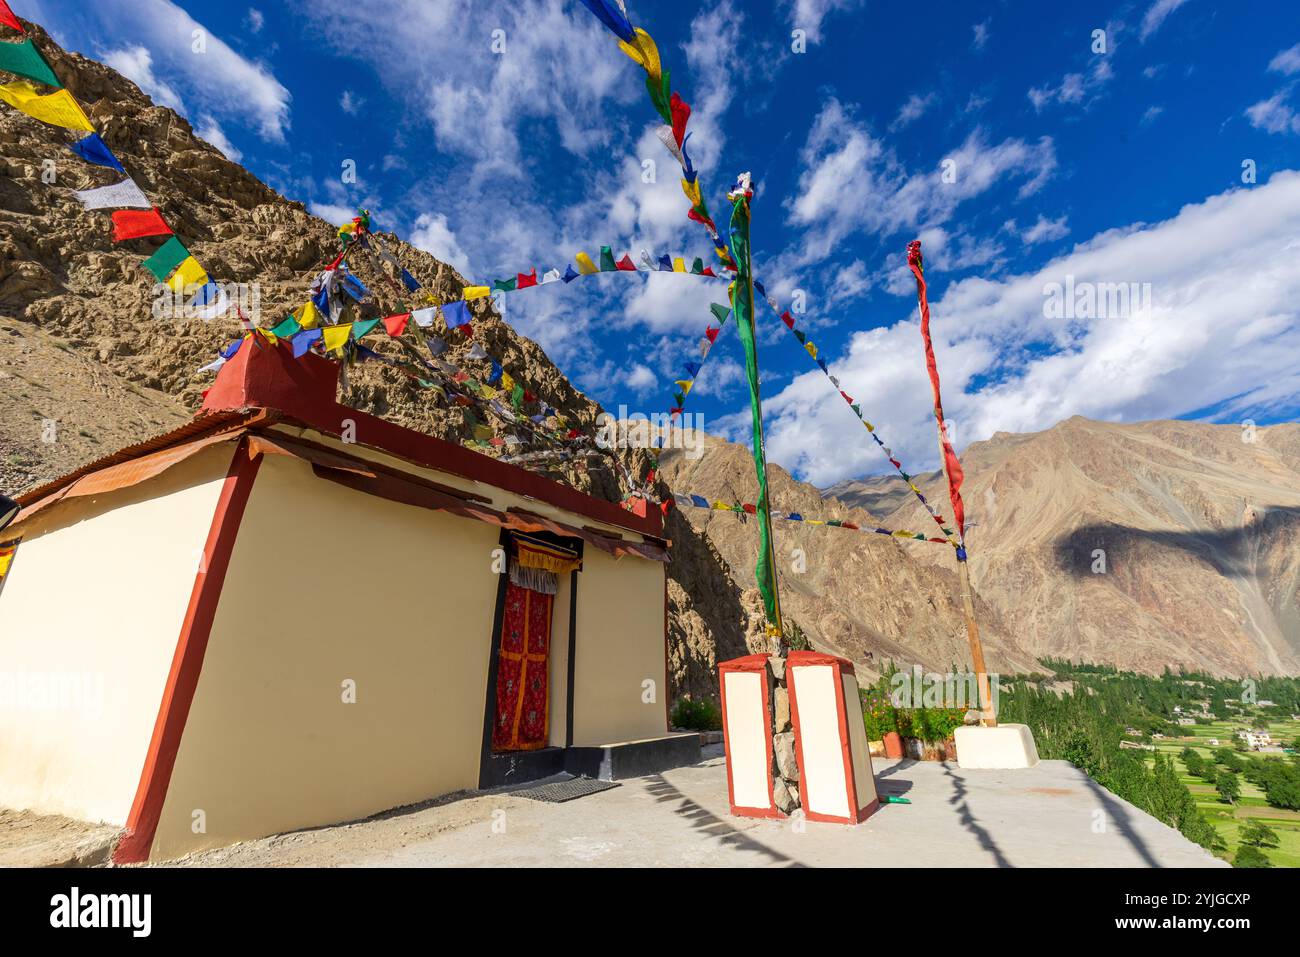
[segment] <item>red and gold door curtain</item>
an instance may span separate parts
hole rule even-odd
[[[517,536],[512,542],[510,561],[510,580],[507,585],[496,681],[496,713],[492,738],[493,749],[499,751],[540,749],[547,745],[549,708],[549,660],[554,596],[558,586],[558,574],[578,568],[580,564],[576,553],[550,544]]]

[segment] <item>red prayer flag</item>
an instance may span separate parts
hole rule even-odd
[[[691,107],[683,101],[678,93],[673,91],[670,102],[670,111],[672,119],[672,127],[674,138],[678,147],[682,146],[688,119],[691,114]]]
[[[637,271],[636,267],[628,254],[624,254],[626,255],[616,263],[616,269],[624,271]]]
[[[387,332],[390,337],[400,337],[405,331],[411,316],[410,312],[386,317],[382,320]]]
[[[156,207],[148,211],[130,210],[117,210],[112,213],[112,220],[114,224],[114,232],[113,241],[118,242],[136,238],[173,234],[171,229],[166,223]]]
[[[702,215],[693,208],[688,210],[688,218],[698,223],[708,226],[711,231],[716,232],[716,227],[711,218]]]
[[[715,343],[721,328],[707,327],[705,335],[710,343]]]
[[[535,267],[529,274],[517,273],[517,282],[516,289],[522,289],[536,286],[538,282]]]
[[[908,264],[916,279],[918,299],[921,317],[921,328],[927,367],[932,386],[934,409],[949,486],[949,495],[958,532],[959,540],[964,541],[964,505],[960,492],[964,477],[964,472],[949,439],[941,401],[940,382],[930,332],[930,314],[926,285],[923,273],[923,262],[920,241],[915,240],[908,244]]]
[[[793,329],[795,323],[793,318],[787,310],[781,316],[782,321],[788,328]]]
[[[20,22],[10,9],[5,0],[0,0],[0,22],[17,30],[21,33],[25,32]]]
[[[742,505],[743,511],[751,515],[756,515],[756,507],[752,504],[746,503]]]
[[[712,277],[716,278],[716,274],[714,273],[711,267],[707,267],[702,270],[700,275],[705,276]]]

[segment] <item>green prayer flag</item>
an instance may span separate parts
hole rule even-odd
[[[301,331],[301,327],[297,320],[291,315],[273,327],[270,331],[279,338],[289,338]]]
[[[760,393],[760,378],[756,350],[750,240],[750,218],[747,198],[742,194],[734,199],[730,225],[731,247],[737,268],[737,275],[733,289],[732,305],[738,331],[745,354],[746,378],[749,385],[751,401],[753,454],[759,493],[755,501],[759,521],[760,549],[755,571],[756,582],[762,597],[768,625],[778,631],[782,628],[776,586],[775,554],[773,549]]]
[[[177,237],[173,236],[156,251],[141,264],[154,275],[159,282],[165,282],[190,255],[189,251]]]
[[[695,275],[698,275],[702,273],[704,268],[703,258],[697,257],[694,259],[690,272]]]
[[[711,312],[719,320],[720,324],[725,322],[731,310],[726,306],[715,303],[710,305]]]
[[[0,42],[0,70],[41,82],[53,87],[62,88],[62,85],[31,39],[27,38],[18,43]]]
[[[516,291],[517,277],[509,280],[495,280],[493,286],[494,291]]]
[[[676,392],[672,394],[676,402],[676,407],[680,408],[684,406],[685,402],[685,396],[680,392]]]
[[[511,400],[513,406],[517,411],[521,408],[524,396],[524,387],[520,384],[516,382],[512,390]]]
[[[599,268],[601,272],[612,271],[616,271],[617,267],[610,246],[602,246],[600,252],[600,257]]]
[[[377,318],[366,320],[358,321],[353,324],[352,336],[354,340],[358,340],[372,331],[381,321]]]

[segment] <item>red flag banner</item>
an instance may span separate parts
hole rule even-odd
[[[136,238],[164,235],[171,235],[172,231],[156,208],[147,211],[127,210],[119,210],[112,213],[112,220],[114,224],[114,241],[119,242]]]
[[[913,240],[908,247],[908,265],[915,277],[921,318],[921,332],[923,340],[927,367],[933,390],[934,412],[939,430],[940,441],[959,540],[964,543],[964,506],[960,491],[964,478],[962,467],[948,437],[948,432],[942,406],[939,376],[930,333],[930,312],[924,275],[920,240]]]
[[[17,30],[21,33],[26,33],[20,22],[11,10],[5,0],[0,0],[0,22]]]

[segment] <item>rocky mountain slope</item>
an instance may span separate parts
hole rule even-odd
[[[931,671],[968,666],[969,654],[952,549],[946,545],[901,541],[872,533],[777,520],[774,525],[783,616],[796,622],[818,648],[848,657],[875,674],[887,660],[899,664],[919,663]],[[679,496],[691,493],[728,503],[752,502],[755,485],[754,466],[748,449],[712,436],[694,436],[697,446],[669,450],[662,459],[663,477]],[[688,507],[681,509],[691,526],[713,543],[738,582],[753,590],[758,537],[755,519],[728,512]],[[868,511],[825,499],[814,486],[796,481],[780,466],[768,465],[772,508],[820,519],[839,519],[874,528],[881,523]],[[1032,670],[1038,665],[1011,634],[997,610],[980,600],[977,606],[989,667],[1001,671]],[[920,560],[920,552],[929,552],[933,563]]]
[[[963,453],[972,575],[976,588],[1033,654],[1115,663],[1120,667],[1151,671],[1184,665],[1224,675],[1300,673],[1300,424],[1284,424],[1252,429],[1172,420],[1120,425],[1075,417],[1041,433],[1015,435],[1000,433]],[[922,513],[891,478],[828,488],[833,501],[886,508],[886,523],[917,522]],[[942,476],[933,472],[918,483],[927,492],[944,499]]]

